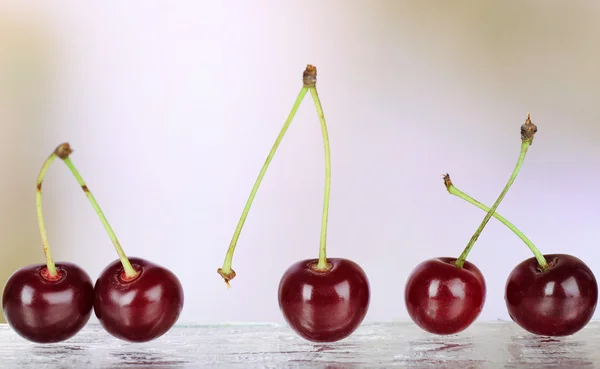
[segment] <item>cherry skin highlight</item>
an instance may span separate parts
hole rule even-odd
[[[486,293],[486,286],[484,278],[480,270],[472,263],[466,261],[461,269],[455,265],[456,258],[440,257],[425,261],[415,267],[407,281],[405,289],[405,301],[407,310],[412,320],[421,328],[431,333],[443,335],[458,333],[470,326],[478,317],[484,306]]]
[[[14,331],[27,340],[38,343],[53,343],[66,340],[74,336],[84,327],[90,318],[93,304],[93,286],[92,281],[86,272],[77,265],[69,263],[57,263],[56,268],[59,274],[58,278],[52,278],[48,276],[46,264],[39,264],[27,266],[18,270],[10,276],[4,287],[2,295],[2,309],[8,323]]]
[[[328,258],[331,268],[326,271],[318,271],[314,269],[318,263],[318,259],[303,260],[291,265],[281,278],[278,294],[279,305],[286,321],[295,332],[307,340],[314,342],[332,342],[341,340],[352,334],[361,323],[366,315],[370,300],[370,288],[366,274],[360,266],[352,261],[340,258]]]
[[[113,336],[129,342],[146,342],[159,337],[166,333],[177,321],[183,308],[184,296],[181,284],[177,277],[170,270],[140,258],[128,258],[133,267],[138,273],[137,277],[127,281],[122,263],[117,260],[107,266],[97,280],[94,289],[94,311],[104,329]]]
[[[562,254],[544,255],[550,267],[542,272],[535,258],[527,259],[516,266],[510,274],[507,281],[505,291],[505,300],[510,316],[519,326],[533,334],[548,336],[562,336],[571,335],[582,329],[592,318],[596,308],[598,296],[598,286],[594,274],[584,262],[574,256]]]

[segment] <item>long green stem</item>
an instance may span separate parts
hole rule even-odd
[[[327,260],[326,251],[327,228],[329,207],[330,195],[331,173],[331,163],[329,138],[325,118],[316,87],[314,85],[310,90],[320,121],[323,139],[325,156],[325,180],[324,197],[322,215],[322,221],[320,237],[320,244],[318,264],[317,265],[316,270],[323,271],[329,270],[330,266]]]
[[[532,251],[538,262],[538,263],[543,271],[547,268],[547,262],[544,256],[528,237],[515,226],[505,218],[496,212],[492,215],[519,237],[528,247]],[[488,212],[490,208],[463,192],[454,186],[448,174],[444,175],[444,183],[449,193],[462,199],[468,202],[482,210]]]
[[[534,134],[536,133],[537,128],[531,121],[529,115],[525,124],[521,126],[522,143],[519,157],[514,169],[507,183],[494,204],[488,211],[480,225],[459,257],[456,262],[457,267],[462,268],[467,257],[481,233],[498,207],[515,180],[520,170],[529,148],[532,143]]]
[[[291,110],[264,163],[255,182],[236,227],[228,249],[226,255],[222,268],[218,268],[218,273],[222,276],[227,284],[230,284],[228,282],[235,277],[235,273],[231,267],[233,255],[243,227],[251,207],[260,185],[273,158],[277,150],[296,114],[296,113],[308,91],[307,87],[303,86],[298,95]]]
[[[42,204],[42,185],[46,172],[58,156],[53,152],[44,162],[37,178],[36,191],[36,204],[38,224],[47,266],[47,276],[51,279],[57,279],[59,275],[52,257],[48,241],[43,217]]]
[[[84,180],[67,154],[60,157],[69,169],[81,187],[85,194],[101,221],[111,240],[123,266],[126,278],[132,279],[138,276],[138,272],[133,268],[129,260],[125,254],[118,240],[114,231],[108,222],[104,214]],[[70,154],[70,147],[67,152]]]

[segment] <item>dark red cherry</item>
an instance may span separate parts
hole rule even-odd
[[[184,296],[180,281],[172,272],[165,268],[140,258],[128,258],[133,267],[139,274],[132,280],[127,280],[121,261],[116,260],[105,268],[96,282],[94,289],[94,311],[101,324],[108,333],[122,340],[133,342],[145,342],[162,336],[176,323],[183,308]]]
[[[550,267],[542,272],[536,259],[533,257],[522,262],[515,267],[508,277],[505,290],[505,300],[509,314],[514,321],[525,330],[538,335],[551,336],[560,336],[571,335],[582,329],[592,318],[596,308],[598,296],[598,286],[594,275],[588,266],[582,261],[574,256],[562,254],[544,255]]]
[[[56,263],[56,268],[60,275],[58,279],[48,277],[46,264],[31,265],[19,269],[10,276],[3,289],[2,298],[2,306],[4,315],[11,328],[25,339],[39,343],[51,343],[63,341],[72,337],[84,327],[90,318],[93,304],[93,284],[87,273],[78,266],[70,263]]]
[[[279,285],[278,298],[280,308],[286,321],[295,332],[307,340],[315,342],[334,342],[347,337],[361,324],[368,310],[370,299],[370,288],[366,274],[359,265],[350,260],[337,258],[328,258],[331,268],[327,271],[316,271],[317,259],[303,260],[292,265],[284,274]]]
[[[442,257],[428,260],[421,263],[410,274],[405,287],[405,302],[410,318],[421,328],[429,332],[437,334],[454,334],[464,330],[474,322],[482,310],[485,302],[486,292],[486,285],[483,275],[477,267],[466,260],[462,268],[455,266],[456,258]]]

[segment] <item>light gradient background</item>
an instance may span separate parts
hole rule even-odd
[[[43,261],[35,215],[34,182],[41,165],[57,144],[68,140],[75,150],[72,157],[115,229],[128,255],[146,258],[174,270],[184,285],[186,302],[180,323],[283,322],[277,303],[277,288],[281,275],[294,261],[318,256],[324,173],[322,139],[314,105],[306,99],[271,165],[241,235],[233,265],[238,275],[228,290],[217,272],[254,180],[301,87],[301,74],[307,63],[318,66],[318,87],[329,126],[333,165],[328,254],[353,259],[362,266],[370,277],[372,298],[366,321],[407,320],[403,291],[406,278],[416,264],[430,257],[460,255],[485,213],[447,193],[439,175],[449,171],[457,187],[491,206],[514,168],[520,145],[519,128],[529,111],[539,130],[522,170],[498,211],[522,229],[545,253],[566,252],[580,257],[600,276],[598,201],[600,150],[600,3],[589,1],[424,2],[420,1],[94,1],[55,1],[50,3],[4,0],[0,4],[0,284],[18,267]],[[57,162],[48,174],[43,192],[48,233],[55,259],[77,262],[94,278],[117,256],[94,211],[66,167]],[[469,257],[485,274],[489,293],[480,320],[509,319],[503,300],[504,283],[512,267],[532,254],[516,236],[492,218]]]

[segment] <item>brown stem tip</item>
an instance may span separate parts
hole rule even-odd
[[[228,273],[223,272],[221,268],[217,268],[219,269],[217,271],[219,275],[221,275],[225,282],[228,288],[230,287],[230,281],[235,278],[236,274],[234,270],[233,269]]]
[[[73,151],[68,143],[63,143],[56,148],[54,152],[56,156],[63,160],[69,157],[69,156]]]
[[[448,191],[451,189],[449,188],[453,186],[453,184],[450,177],[448,173],[446,173],[446,174],[442,176],[444,181],[444,184]]]
[[[528,141],[531,145],[533,140],[534,136],[537,131],[537,125],[533,124],[530,118],[530,114],[529,112],[526,121],[521,127],[521,137],[523,142],[527,142]]]
[[[316,85],[317,79],[317,71],[315,66],[308,64],[303,74],[303,85],[306,87],[313,87]]]

